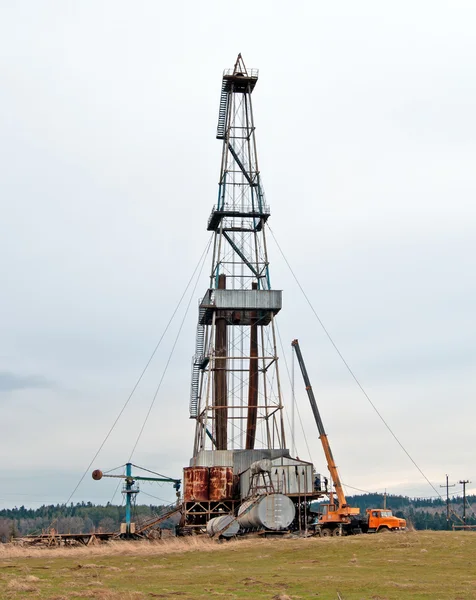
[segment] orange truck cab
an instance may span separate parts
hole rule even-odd
[[[389,531],[406,530],[406,520],[394,516],[391,510],[387,509],[366,509],[367,517],[368,532],[380,532]]]

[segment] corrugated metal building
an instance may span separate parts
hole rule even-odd
[[[290,458],[289,456],[280,456],[282,457],[272,458],[271,462],[270,479],[275,492],[287,495],[300,496],[314,494],[314,476],[312,463]],[[251,469],[248,468],[240,474],[240,497],[243,499],[249,496],[251,480]]]

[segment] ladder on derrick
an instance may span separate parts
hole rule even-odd
[[[226,124],[228,108],[228,95],[229,97],[227,86],[228,82],[224,79],[222,83],[221,97],[220,98],[219,114],[217,130],[216,139],[225,139],[226,129]]]
[[[191,381],[190,404],[189,410],[190,414],[190,418],[196,418],[198,415],[200,378],[200,371],[205,367],[208,362],[204,355],[204,348],[205,326],[200,323],[201,318],[206,310],[201,308],[199,310],[199,324],[197,325],[195,353],[192,360],[192,374]]]

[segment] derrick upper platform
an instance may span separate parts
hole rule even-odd
[[[259,73],[258,69],[243,69],[243,71],[238,70],[236,67],[232,69],[225,69],[223,73],[223,80],[222,89],[225,93],[231,90],[238,93],[252,92],[257,82]]]
[[[230,98],[234,93],[243,94],[251,94],[255,86],[258,79],[258,69],[247,69],[240,54],[239,53],[233,69],[225,69],[223,75],[217,131],[217,139],[226,140],[227,119],[229,118],[229,108]]]

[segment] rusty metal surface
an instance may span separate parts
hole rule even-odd
[[[209,467],[186,467],[184,470],[184,502],[197,501],[208,501],[209,495]]]
[[[188,468],[184,468],[183,473],[183,497],[185,502],[192,500],[193,494],[193,466]]]
[[[257,311],[252,311],[251,315],[250,338],[249,380],[248,407],[246,438],[246,449],[250,450],[254,449],[255,443],[258,408],[258,391],[259,381],[258,358],[258,326]],[[253,291],[257,289],[257,283],[253,281],[252,286]]]
[[[102,479],[103,475],[102,471],[98,469],[97,469],[92,472],[92,479],[98,481]]]
[[[226,360],[221,360],[215,368],[214,373],[214,383],[213,406],[219,408],[214,410],[215,428],[214,435],[216,442],[216,446],[218,450],[227,450],[227,427],[228,423],[227,402],[228,398],[227,389],[227,367]],[[218,311],[216,316],[215,333],[215,355],[217,359],[227,357],[227,325],[226,318],[222,311]],[[226,274],[220,274],[218,280],[218,286],[220,290],[225,290],[226,286]]]
[[[225,467],[216,466],[210,467],[209,478],[209,501],[219,501],[233,498],[233,469],[230,467]]]

